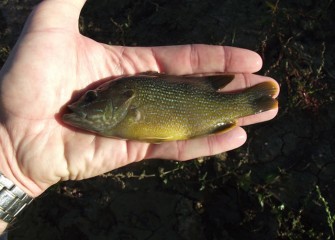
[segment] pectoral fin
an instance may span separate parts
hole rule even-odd
[[[105,116],[109,116],[110,127],[113,127],[120,122],[125,118],[131,106],[132,101],[135,96],[135,94],[133,90],[126,90],[114,101],[113,102],[111,106],[107,106],[107,108],[105,111]]]

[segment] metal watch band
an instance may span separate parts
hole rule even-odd
[[[12,222],[14,219],[20,212],[23,209],[29,204],[30,204],[33,199],[33,198],[29,196],[1,173],[0,174],[0,219],[8,223]]]

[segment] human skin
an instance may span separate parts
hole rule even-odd
[[[207,73],[236,73],[237,78],[224,89],[228,91],[245,88],[266,81],[275,81],[270,78],[253,74],[261,68],[262,61],[259,55],[249,50],[231,47],[202,45],[190,45],[159,47],[132,47],[112,46],[97,42],[80,34],[78,28],[78,17],[86,0],[45,0],[34,9],[26,23],[21,35],[0,72],[0,171],[28,194],[33,197],[37,197],[53,184],[65,180],[77,180],[89,178],[137,161],[152,158],[183,160],[225,152],[241,146],[246,140],[246,133],[241,127],[237,127],[226,133],[184,141],[178,141],[159,144],[153,144],[105,138],[71,128],[61,122],[59,112],[73,96],[76,91],[83,89],[98,80],[114,76],[150,71],[154,71],[177,75]],[[243,126],[269,120],[277,114],[277,108],[260,114],[240,119],[239,126]],[[5,229],[6,223],[0,221],[0,232]]]

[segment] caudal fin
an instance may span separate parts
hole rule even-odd
[[[278,101],[273,97],[277,94],[278,90],[278,86],[274,83],[269,81],[268,82],[264,82],[256,85],[246,90],[245,93],[253,110],[254,114],[255,114],[270,110],[278,107]]]

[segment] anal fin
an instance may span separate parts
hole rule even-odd
[[[173,137],[147,137],[143,138],[142,138],[138,140],[154,144],[158,144],[169,141],[178,140],[173,138]]]
[[[235,127],[237,126],[237,122],[238,121],[234,120],[226,123],[218,124],[211,133],[212,134],[219,134],[227,132],[231,130]]]

